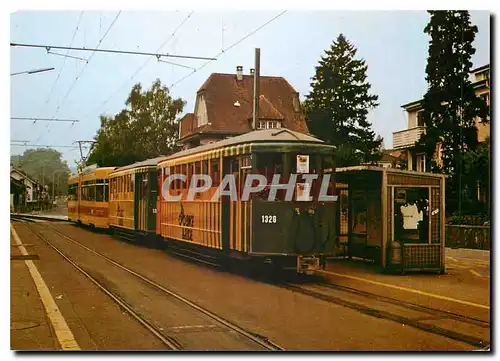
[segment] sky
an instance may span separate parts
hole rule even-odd
[[[379,96],[379,106],[370,112],[368,117],[375,131],[383,137],[386,149],[392,147],[392,132],[406,128],[407,120],[401,105],[421,98],[426,90],[425,71],[429,39],[423,30],[430,16],[424,11],[288,11],[280,15],[283,11],[189,11],[125,11],[121,12],[77,11],[24,11],[11,13],[10,42],[59,46],[92,47],[137,51],[207,57],[217,56],[217,60],[209,62],[199,71],[160,62],[154,57],[72,51],[68,55],[89,59],[88,62],[47,53],[45,48],[10,47],[10,73],[50,67],[56,70],[43,73],[11,76],[11,117],[27,117],[77,119],[78,123],[11,120],[10,135],[12,141],[19,140],[41,145],[72,146],[76,140],[92,140],[100,126],[99,114],[113,115],[125,107],[124,102],[133,85],[138,82],[148,88],[157,77],[171,89],[171,96],[186,99],[185,112],[193,112],[196,92],[212,72],[235,73],[237,65],[242,65],[246,74],[254,65],[254,48],[261,48],[261,75],[284,76],[300,94],[302,100],[309,93],[311,80],[319,59],[341,32],[358,49],[357,58],[366,59],[368,79],[372,86],[372,92]],[[479,29],[474,44],[476,51],[472,59],[475,68],[490,62],[490,13],[486,11],[471,11],[471,20]],[[56,148],[72,168],[80,156],[78,148]],[[168,61],[195,68],[202,66],[207,61],[202,60],[163,58]],[[10,145],[11,154],[20,154],[28,148]],[[273,18],[276,18],[248,37],[243,38]],[[61,54],[66,54],[66,50],[49,50]]]

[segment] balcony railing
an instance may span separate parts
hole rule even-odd
[[[425,126],[416,126],[418,127],[403,130],[395,132],[393,132],[393,149],[400,149],[409,148],[414,146],[416,141],[418,141],[421,135],[425,133]]]

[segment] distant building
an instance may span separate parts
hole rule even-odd
[[[378,166],[380,166],[384,168],[401,168],[404,161],[406,161],[406,153],[404,152],[399,151],[391,149],[387,149],[383,151],[383,152],[380,159],[376,162]]]
[[[402,105],[402,107],[408,114],[408,125],[407,129],[397,131],[393,133],[393,146],[394,150],[399,150],[407,153],[408,165],[408,169],[422,172],[426,172],[426,161],[424,153],[416,153],[414,148],[416,143],[425,131],[425,127],[422,117],[422,99]],[[490,105],[490,66],[488,64],[472,70],[471,74],[474,78],[473,86],[476,94],[485,100],[488,105]],[[490,135],[490,123],[483,123],[481,119],[476,119],[476,125],[478,132],[478,142],[484,142]],[[436,148],[435,157],[438,164],[441,162],[441,147],[439,143]]]
[[[238,66],[236,74],[228,74],[214,73],[210,75],[203,85],[199,88],[193,113],[188,113],[180,120],[179,140],[185,149],[217,141],[225,138],[243,134],[252,130],[254,81],[253,69],[248,76],[243,74],[243,67]],[[304,114],[301,109],[298,92],[283,77],[269,76],[260,76],[259,118],[256,125],[256,129],[285,128],[307,134],[308,130]]]
[[[11,188],[11,208],[25,207],[29,207],[30,204],[38,202],[42,190],[40,185],[26,174],[22,171],[12,166],[11,166],[10,170]]]

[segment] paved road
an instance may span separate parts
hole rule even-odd
[[[446,248],[446,267],[449,272],[468,272],[480,281],[490,278],[490,251],[467,249],[456,249]]]

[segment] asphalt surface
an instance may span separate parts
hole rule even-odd
[[[68,224],[49,224],[76,240],[126,266],[249,331],[266,337],[286,350],[470,350],[480,348],[463,341],[413,327],[404,323],[367,313],[340,303],[331,302],[285,288],[279,285],[216,269],[174,257],[164,251],[135,245],[114,238],[107,234],[93,232]],[[35,263],[50,289],[63,315],[82,349],[124,350],[165,349],[163,345],[149,332],[37,237],[25,225],[16,222],[14,226],[23,243],[34,244],[30,249],[41,257]],[[229,331],[142,283],[53,233],[42,222],[32,225],[66,253],[76,262],[118,294],[152,323],[179,342],[185,349],[202,350],[254,350],[256,346]],[[368,266],[341,262],[328,265],[328,271],[355,276],[360,279],[346,278],[338,275],[325,277],[332,283],[429,307],[449,310],[482,320],[489,321],[489,309],[457,303],[451,299],[489,306],[489,282],[484,269],[485,255],[453,250],[446,255],[453,258],[462,267],[461,258],[470,258],[470,269],[482,272],[480,278],[465,268],[454,268],[450,265],[446,275],[380,275]],[[39,300],[23,261],[11,261],[11,316],[11,349],[57,349],[57,345]],[[489,326],[470,324],[423,311],[374,299],[369,296],[322,288],[313,283],[301,286],[315,288],[315,292],[333,296],[349,303],[359,304],[406,319],[437,325],[445,330],[458,330],[462,335],[489,340]],[[13,327],[29,321],[40,324],[31,328]],[[432,297],[426,294],[446,295],[450,301]],[[390,288],[384,284],[395,285],[403,289]],[[475,292],[466,291],[470,287],[474,287]],[[365,280],[381,283],[376,285]]]

